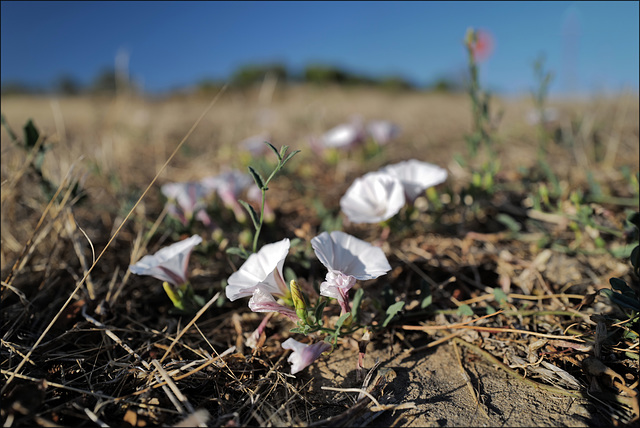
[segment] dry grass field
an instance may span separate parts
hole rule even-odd
[[[157,99],[122,95],[112,98],[2,97],[1,112],[16,141],[3,125],[1,143],[2,413],[3,426],[310,426],[593,426],[634,424],[638,419],[638,313],[596,291],[611,288],[610,277],[622,278],[633,292],[630,305],[638,304],[638,280],[628,259],[638,239],[626,219],[638,209],[639,103],[637,94],[576,100],[550,100],[559,117],[547,126],[548,141],[541,161],[539,129],[526,120],[534,104],[529,98],[492,100],[491,109],[498,172],[487,187],[473,186],[474,175],[489,159],[486,152],[470,157],[465,140],[473,126],[468,95],[385,91],[357,88],[291,86],[224,91],[207,111],[215,94]],[[285,264],[309,290],[317,290],[326,272],[313,254],[309,240],[326,230],[339,229],[382,248],[392,268],[387,275],[355,285],[365,291],[360,318],[379,327],[389,305],[403,300],[405,306],[384,329],[376,328],[367,347],[360,330],[340,338],[337,348],[295,375],[290,375],[289,352],[279,345],[289,337],[304,340],[285,316],[271,316],[257,347],[248,347],[247,339],[265,317],[248,309],[246,299],[227,301],[223,286],[244,261],[225,250],[243,243],[252,228],[221,212],[216,236],[199,224],[185,228],[168,217],[160,187],[164,183],[194,181],[233,168],[246,171],[249,164],[267,175],[276,157],[272,152],[252,157],[238,142],[263,132],[274,146],[301,150],[270,183],[266,201],[276,215],[259,236],[260,245],[291,238],[293,247]],[[436,187],[436,200],[424,195],[386,224],[351,224],[340,211],[339,201],[354,180],[369,171],[412,158],[447,168],[448,180]],[[141,258],[194,233],[204,238],[191,257],[189,272],[193,288],[208,301],[203,311],[178,314],[156,278],[132,274],[127,268]],[[356,115],[365,120],[389,119],[402,129],[397,139],[370,153],[361,148],[326,159],[313,151],[308,141]],[[23,127],[31,118],[40,134],[35,148],[24,150]],[[365,344],[366,379],[357,368],[359,345]],[[327,305],[324,315],[330,325],[338,318],[337,305]]]

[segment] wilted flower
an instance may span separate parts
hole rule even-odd
[[[381,172],[370,172],[361,177],[356,179],[346,192],[340,201],[341,210],[345,213],[349,220],[355,223],[374,223],[386,220],[398,213],[405,203],[405,199],[403,185],[397,177]]]
[[[180,220],[185,226],[195,217],[201,221],[207,226],[211,225],[211,221],[205,210],[206,207],[205,200],[211,193],[211,191],[198,182],[187,182],[183,183],[170,183],[164,184],[161,188],[161,192],[167,197],[169,213]]]
[[[271,293],[269,292],[268,287],[262,284],[258,284],[255,289],[248,305],[253,312],[277,312],[286,316],[294,322],[298,322],[299,318],[295,310],[278,303]]]
[[[407,199],[412,202],[422,193],[428,188],[444,182],[448,175],[447,170],[435,165],[413,159],[384,167],[380,171],[398,178],[402,184]]]
[[[146,255],[135,264],[128,266],[131,272],[138,275],[148,275],[169,283],[177,287],[187,283],[187,267],[192,248],[202,242],[202,238],[196,234],[188,238],[161,249],[153,255]]]
[[[293,350],[292,354],[288,358],[288,362],[291,363],[291,374],[294,374],[304,369],[317,359],[322,353],[331,349],[332,345],[324,341],[316,343],[312,345],[308,345],[297,341],[292,338],[290,338],[281,344],[282,348]]]
[[[290,242],[287,237],[281,241],[275,243],[264,245],[257,253],[251,254],[239,270],[230,276],[228,280],[228,284],[225,290],[227,298],[232,301],[236,300],[242,297],[252,296],[258,285],[262,286],[268,292],[273,295],[280,296],[286,296],[289,291],[282,274],[283,265],[290,247]]]
[[[380,145],[386,144],[393,139],[397,137],[400,133],[400,128],[396,125],[388,121],[380,120],[378,121],[370,121],[367,125],[366,129],[368,134],[374,139],[374,141]]]
[[[318,259],[328,270],[325,280],[320,287],[320,295],[336,298],[344,312],[350,312],[348,296],[348,292],[353,286],[357,280],[367,280],[376,278],[388,272],[391,268],[382,249],[341,231],[334,231],[330,233],[324,232],[312,239],[311,244]]]

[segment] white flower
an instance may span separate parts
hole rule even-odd
[[[543,108],[542,115],[539,110],[532,110],[527,113],[527,122],[533,126],[538,125],[542,123],[544,125],[556,122],[559,117],[559,111],[555,108],[551,107]]]
[[[266,287],[261,284],[258,284],[253,293],[248,305],[253,312],[277,312],[286,316],[294,322],[300,321],[298,315],[297,317],[296,311],[288,307],[278,303]]]
[[[148,275],[169,283],[175,286],[180,286],[187,283],[187,267],[192,248],[202,242],[202,238],[196,234],[188,238],[161,249],[153,255],[146,255],[135,264],[128,266],[131,272],[138,275]]]
[[[388,219],[397,214],[405,204],[405,198],[403,186],[400,180],[396,177],[385,173],[377,172],[370,172],[361,177],[356,179],[346,192],[340,201],[341,210],[345,213],[349,220],[355,223],[377,223]]]
[[[282,348],[293,350],[292,354],[288,358],[288,362],[291,363],[291,374],[294,374],[304,369],[317,359],[322,353],[327,351],[332,348],[331,344],[323,341],[322,342],[318,342],[312,345],[308,345],[297,341],[292,338],[290,338],[281,344]]]
[[[408,200],[413,201],[423,192],[428,188],[444,182],[448,175],[447,170],[435,165],[413,159],[384,167],[379,171],[397,177],[401,182]]]
[[[235,169],[223,173],[217,176],[206,177],[201,180],[202,185],[211,191],[216,191],[225,206],[233,211],[236,218],[239,222],[243,222],[246,218],[246,214],[244,210],[238,202],[238,199],[242,192],[254,183],[252,177]]]
[[[322,145],[327,148],[341,148],[346,149],[351,148],[363,141],[365,134],[361,120],[358,118],[354,118],[352,122],[339,125],[326,132],[320,139]]]
[[[245,139],[238,143],[240,147],[250,152],[251,156],[258,156],[266,154],[269,150],[269,149],[265,142],[270,140],[269,134],[260,134],[258,135],[252,136]]]
[[[198,182],[185,182],[183,183],[169,183],[165,184],[161,187],[161,191],[168,200],[169,213],[178,218],[183,224],[187,225],[195,215],[199,219],[209,226],[210,220],[205,210],[206,205],[204,201],[209,195],[211,191]]]
[[[275,243],[264,245],[257,253],[251,254],[239,270],[230,276],[228,280],[228,284],[225,290],[227,298],[232,301],[236,300],[242,297],[251,296],[258,285],[262,286],[270,293],[277,296],[285,296],[288,292],[288,288],[283,278],[282,272],[284,261],[288,253],[290,246],[290,242],[287,237],[281,241]]]
[[[367,132],[378,144],[382,145],[386,144],[393,139],[397,137],[400,133],[400,128],[396,125],[388,121],[380,120],[378,121],[370,121],[367,125]]]
[[[334,231],[330,233],[324,232],[312,239],[311,244],[318,259],[328,270],[325,280],[320,287],[320,295],[336,298],[345,312],[349,312],[348,301],[348,292],[353,286],[357,280],[367,280],[376,278],[387,273],[391,268],[382,249],[341,231]]]

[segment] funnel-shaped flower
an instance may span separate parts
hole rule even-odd
[[[320,287],[320,295],[337,298],[344,312],[349,312],[348,297],[348,292],[353,286],[357,280],[367,280],[376,278],[388,272],[391,268],[382,249],[341,231],[334,231],[330,233],[324,232],[312,239],[311,244],[318,259],[328,270],[325,280]]]
[[[422,193],[428,188],[444,182],[448,175],[447,170],[435,165],[413,159],[384,167],[380,171],[398,178],[402,184],[407,199],[412,202]]]
[[[391,122],[383,120],[379,120],[377,121],[370,121],[367,125],[367,132],[374,140],[374,141],[380,145],[384,145],[393,139],[397,137],[400,133],[400,128],[396,125]]]
[[[320,139],[321,144],[326,148],[334,148],[349,149],[362,142],[365,136],[365,131],[361,119],[356,117],[349,123],[342,124],[335,127],[326,132]]]
[[[289,356],[288,361],[291,365],[291,374],[294,374],[304,369],[316,360],[322,353],[327,351],[332,348],[331,344],[323,341],[322,342],[318,342],[312,345],[308,345],[297,341],[292,338],[290,338],[281,344],[282,348],[293,350],[292,354]]]
[[[341,210],[345,213],[349,220],[355,223],[377,223],[388,219],[398,213],[405,203],[404,189],[400,180],[396,177],[385,173],[377,172],[370,172],[361,177],[356,179],[346,192],[340,201]]]
[[[290,318],[294,323],[300,320],[296,313],[296,311],[288,307],[278,303],[276,300],[268,290],[268,287],[262,284],[258,284],[253,293],[248,305],[253,312],[277,312]]]
[[[183,183],[169,183],[165,184],[161,187],[161,191],[168,200],[168,208],[171,215],[177,218],[185,225],[191,221],[194,215],[206,225],[209,226],[211,222],[205,210],[206,205],[205,200],[211,193],[211,191],[198,182],[185,182]]]
[[[202,242],[202,238],[196,234],[191,237],[183,240],[161,249],[153,255],[146,255],[135,264],[128,266],[131,272],[138,275],[149,275],[178,287],[187,283],[187,267],[192,248]]]
[[[232,301],[236,300],[242,297],[252,296],[258,285],[262,286],[267,291],[271,294],[278,296],[285,296],[289,291],[282,274],[284,261],[288,253],[290,246],[290,242],[287,237],[281,241],[275,243],[264,245],[258,252],[251,255],[240,268],[240,269],[230,276],[228,280],[228,284],[225,290],[227,298]]]
[[[246,214],[244,210],[238,202],[241,193],[253,183],[252,177],[235,169],[221,174],[217,176],[207,177],[201,180],[202,185],[206,188],[212,191],[216,191],[225,206],[233,211],[236,218],[239,222],[243,222],[246,218]]]

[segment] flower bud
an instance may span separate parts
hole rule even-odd
[[[290,280],[290,286],[291,294],[297,316],[299,317],[303,324],[307,324],[307,313],[306,306],[301,290],[299,286],[295,280]]]
[[[172,286],[167,282],[163,282],[163,287],[168,296],[171,300],[176,308],[183,310],[184,310],[184,305],[182,299],[178,293],[176,293]]]

